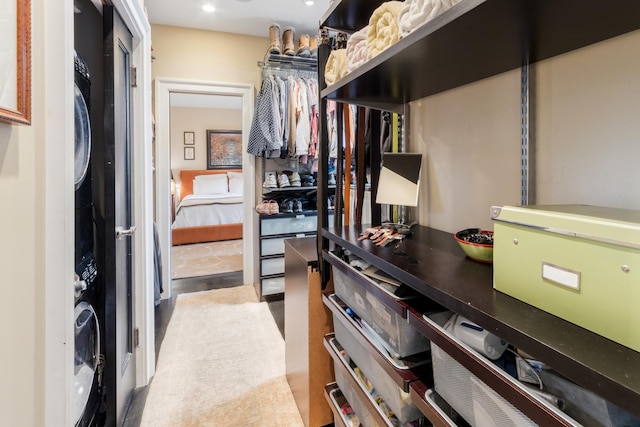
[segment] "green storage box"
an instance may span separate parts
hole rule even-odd
[[[640,352],[640,224],[640,211],[581,205],[541,205],[537,206],[515,206],[493,207],[490,212],[494,223],[494,289],[500,291]]]

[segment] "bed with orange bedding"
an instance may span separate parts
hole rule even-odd
[[[177,245],[237,239],[242,238],[242,171],[237,169],[227,170],[180,170],[180,198],[176,211],[175,219],[172,228],[172,244]]]

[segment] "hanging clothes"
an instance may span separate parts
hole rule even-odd
[[[276,96],[274,92],[276,86],[273,77],[264,78],[257,97],[256,110],[253,118],[248,140],[248,153],[261,157],[268,153],[272,150],[277,149],[282,145],[280,141],[278,125],[279,117],[277,113]]]

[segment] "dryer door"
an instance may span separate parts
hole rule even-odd
[[[99,362],[100,348],[100,331],[97,316],[92,306],[84,300],[76,305],[75,310],[75,320],[74,324],[75,334],[75,346],[74,369],[73,387],[74,395],[74,423],[77,423],[82,417],[86,408],[94,381]]]
[[[74,90],[75,135],[75,160],[74,173],[75,191],[79,188],[83,181],[86,175],[90,159],[91,147],[91,135],[89,113],[86,103],[79,88],[76,83]]]

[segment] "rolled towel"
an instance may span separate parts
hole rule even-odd
[[[326,64],[324,78],[327,85],[331,85],[343,77],[347,74],[346,55],[346,49],[339,49],[331,51],[328,59]]]
[[[388,1],[380,5],[373,13],[369,21],[369,28],[367,36],[368,58],[371,59],[398,41],[401,37],[398,26],[398,15],[402,7],[403,3],[399,1]]]
[[[368,58],[367,37],[369,27],[367,26],[352,34],[348,40],[346,48],[347,72],[351,72],[366,62]]]
[[[405,37],[413,31],[433,19],[459,2],[461,0],[406,0],[403,4],[398,16],[399,30],[402,37]]]

